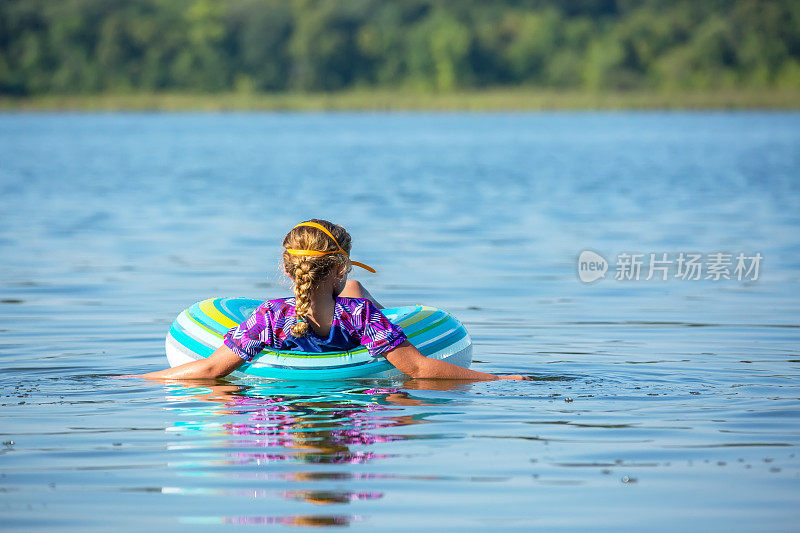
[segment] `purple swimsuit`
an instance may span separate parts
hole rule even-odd
[[[248,319],[228,331],[224,336],[224,344],[243,359],[248,362],[263,349],[267,347],[278,349],[311,352],[346,351],[364,345],[372,356],[382,355],[404,342],[406,337],[401,328],[390,322],[370,300],[359,298],[347,298],[339,297],[335,299],[334,315],[329,336],[320,338],[309,326],[308,333],[303,337],[294,337],[291,333],[291,327],[297,322],[295,312],[295,297],[289,298],[268,300],[257,308]]]

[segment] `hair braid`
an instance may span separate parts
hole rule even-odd
[[[306,318],[310,308],[311,300],[310,295],[314,280],[310,261],[305,260],[300,262],[294,269],[293,276],[295,282],[293,288],[296,298],[295,305],[295,309],[297,321],[291,328],[292,334],[296,337],[302,337],[307,333],[309,326]]]

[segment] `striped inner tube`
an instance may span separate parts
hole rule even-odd
[[[240,366],[232,375],[241,377],[252,376],[280,379],[339,379],[401,375],[384,357],[372,357],[362,345],[350,351],[316,353],[270,349],[265,349],[250,361]],[[166,339],[167,356],[172,366],[209,356],[221,345],[223,336],[228,330],[244,321],[264,301],[240,297],[201,300],[179,314],[171,326]],[[417,305],[413,306],[383,309],[384,313],[390,321],[400,326],[410,341],[426,356],[449,361],[460,366],[468,367],[471,361],[471,340],[463,324],[449,313],[433,307]]]

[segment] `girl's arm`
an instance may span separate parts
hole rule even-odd
[[[501,379],[520,380],[526,380],[531,379],[524,376],[518,375],[500,376],[466,369],[441,360],[426,357],[410,342],[406,341],[395,348],[386,353],[386,359],[403,373],[413,378],[454,379],[485,380],[497,380]]]
[[[208,357],[171,368],[142,375],[141,377],[151,379],[199,379],[208,378],[212,379],[226,376],[241,365],[245,361],[223,344],[214,353]]]

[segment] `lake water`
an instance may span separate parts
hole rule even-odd
[[[216,531],[247,526],[349,528],[366,531],[449,530],[587,531],[798,531],[800,515],[800,113],[730,113],[396,114],[0,114],[0,434],[0,528],[9,530],[134,531]],[[173,317],[197,300],[215,296],[283,297],[290,285],[278,275],[279,242],[292,225],[310,217],[328,218],[347,227],[354,238],[353,257],[379,270],[356,275],[387,306],[422,303],[447,309],[463,321],[473,337],[475,370],[533,375],[534,381],[473,383],[366,381],[312,383],[232,381],[209,387],[112,378],[165,367],[163,340]],[[606,278],[584,284],[578,275],[578,256],[587,249],[607,260]],[[701,280],[678,273],[679,254],[700,254]],[[638,281],[624,254],[642,262]],[[739,253],[749,271],[736,271]]]

